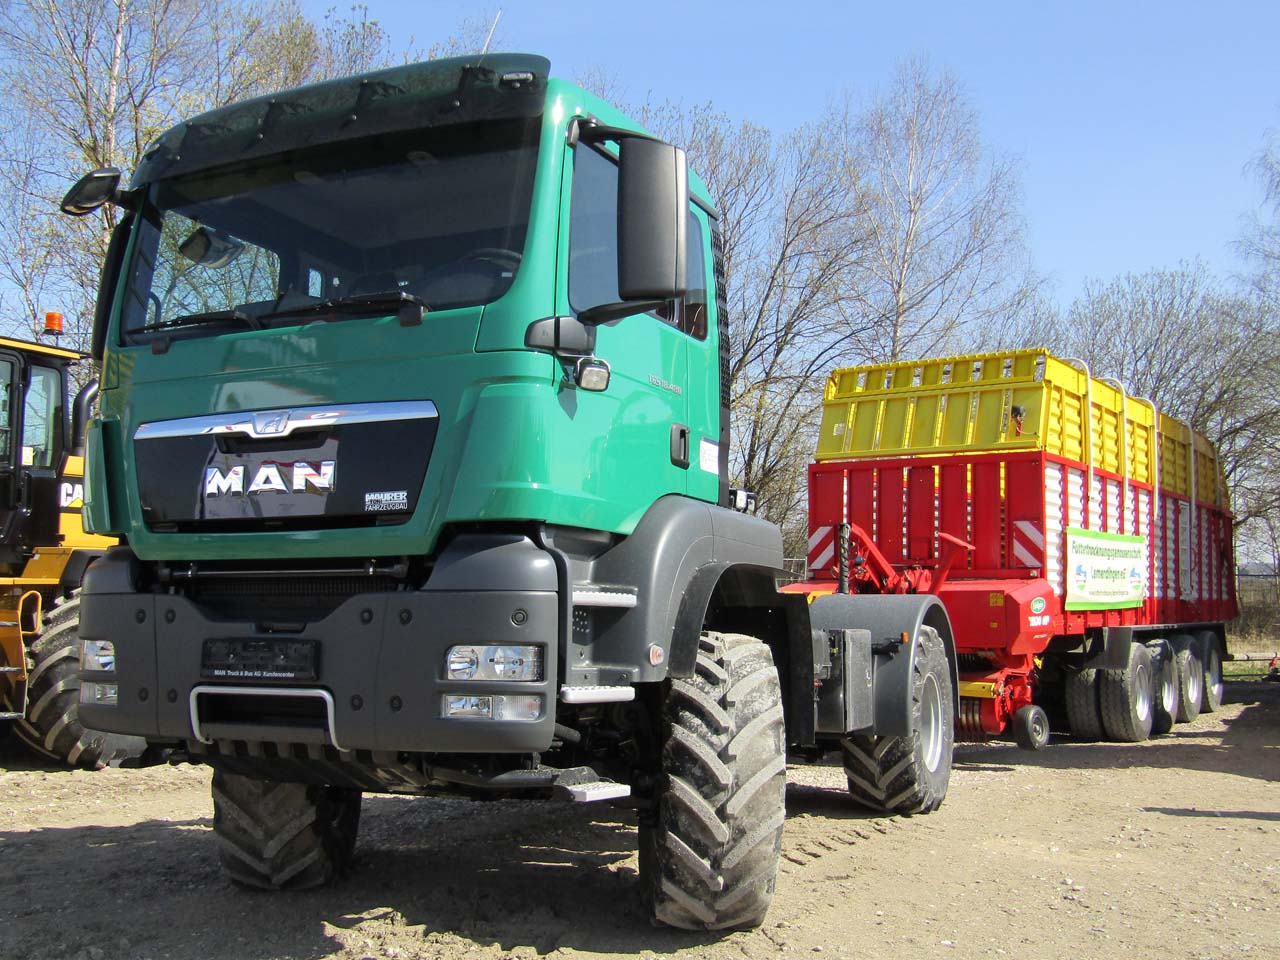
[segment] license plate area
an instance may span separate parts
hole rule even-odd
[[[319,643],[309,639],[272,637],[268,638],[254,638],[206,639],[203,644],[201,662],[201,678],[208,680],[245,680],[311,682],[317,680],[319,675]]]

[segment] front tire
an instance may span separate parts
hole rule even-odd
[[[942,640],[934,628],[922,626],[917,635],[912,681],[912,734],[906,738],[855,734],[841,740],[844,766],[850,794],[857,803],[878,812],[907,815],[930,813],[941,805],[947,792],[951,768],[955,725],[950,666]]]
[[[780,683],[769,647],[752,637],[705,632],[702,636],[693,677],[671,679],[663,711],[662,775],[658,789],[656,823],[641,826],[641,882],[655,921],[684,930],[720,930],[756,927],[763,921],[773,895],[785,813],[786,761]]]
[[[346,871],[353,859],[359,823],[361,792],[353,789],[267,781],[217,770],[213,775],[214,830],[223,866],[230,879],[238,885],[259,889],[306,889],[322,886]]]
[[[79,677],[80,642],[78,635],[80,593],[77,589],[68,597],[58,600],[49,615],[44,618],[43,630],[28,647],[28,691],[26,716],[15,724],[14,732],[27,747],[45,757],[75,767],[95,769],[116,761],[141,755],[147,745],[143,738],[89,730],[80,723],[78,710],[81,684]]]

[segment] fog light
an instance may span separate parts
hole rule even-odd
[[[543,712],[543,697],[539,695],[502,695],[477,697],[471,696],[445,695],[443,699],[444,715],[449,718],[466,718],[489,719],[504,721],[535,721],[541,719]]]
[[[104,671],[115,671],[114,643],[106,640],[83,640],[81,649],[80,666],[81,670]]]
[[[449,680],[526,681],[541,681],[544,676],[544,656],[542,647],[505,645],[479,646],[467,646],[450,647],[446,656],[446,675]]]
[[[95,683],[88,682],[82,684],[79,699],[81,704],[114,705],[118,704],[118,684]]]
[[[488,719],[492,717],[492,701],[490,697],[478,697],[445,695],[444,700],[444,710],[445,716],[462,718],[467,717]]]

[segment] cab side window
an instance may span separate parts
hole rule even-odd
[[[22,442],[22,461],[24,466],[49,467],[55,465],[55,458],[61,447],[63,410],[61,380],[57,370],[33,365],[25,402]]]
[[[571,203],[569,249],[569,299],[571,307],[578,312],[598,305],[619,302],[617,233],[618,173],[616,161],[595,149],[580,143],[575,152]],[[700,340],[707,336],[707,288],[703,229],[691,210],[688,215],[688,294],[654,311],[659,319]]]

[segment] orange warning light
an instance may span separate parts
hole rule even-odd
[[[45,322],[44,333],[48,335],[59,336],[63,334],[64,330],[64,318],[62,313],[58,312],[46,312],[45,317]]]

